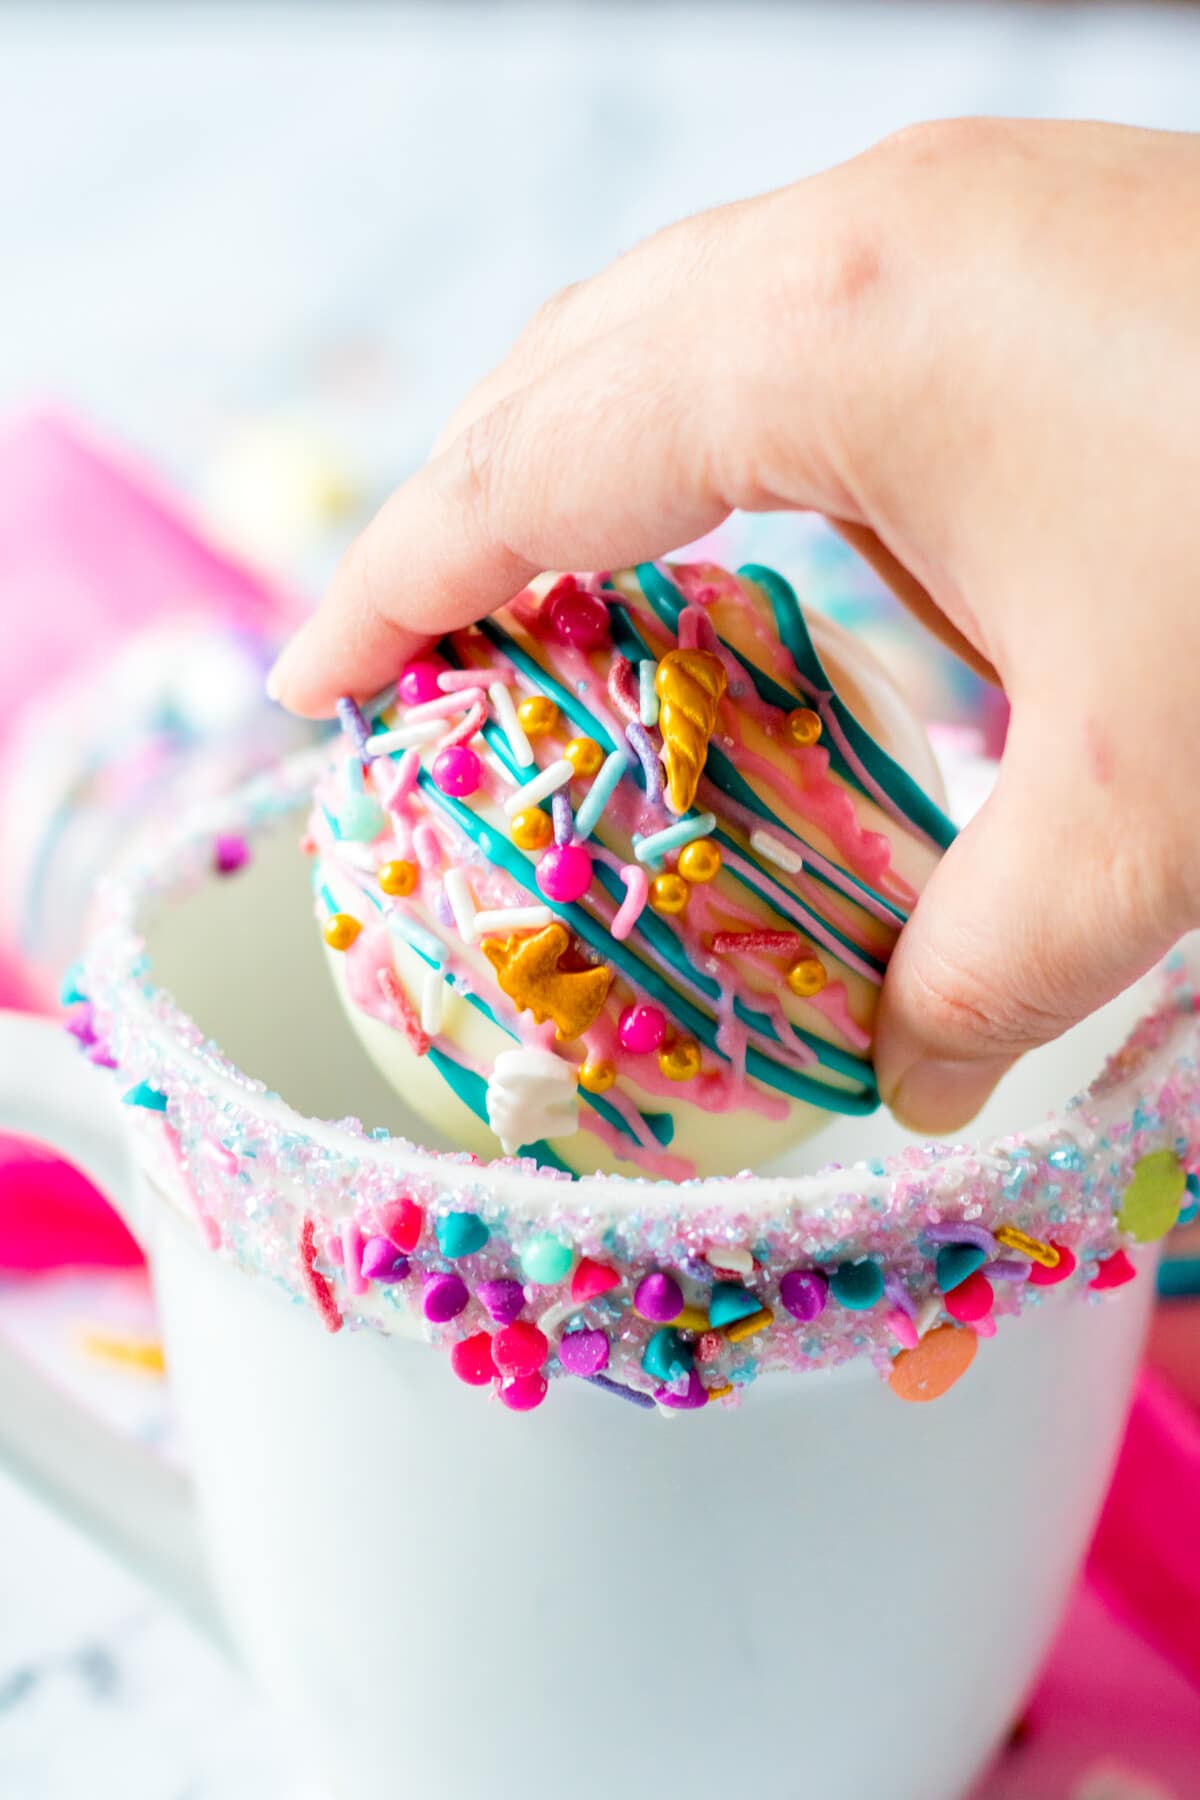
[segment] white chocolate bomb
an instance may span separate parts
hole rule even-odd
[[[878,1103],[869,1051],[879,986],[898,932],[953,830],[938,809],[939,777],[923,728],[872,654],[837,625],[804,618],[788,584],[764,568],[733,575],[707,565],[646,565],[608,577],[545,576],[484,625],[455,633],[401,675],[396,699],[369,725],[353,703],[341,705],[345,734],[318,788],[311,833],[317,906],[336,979],[359,1037],[388,1080],[444,1140],[487,1156],[520,1152],[577,1172],[604,1170],[680,1179],[763,1165],[837,1112],[866,1113]]]

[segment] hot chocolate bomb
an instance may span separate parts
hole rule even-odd
[[[768,569],[656,564],[605,576],[544,576],[491,619],[452,635],[401,673],[394,696],[371,709],[340,702],[343,736],[318,787],[310,834],[318,918],[350,1017],[374,1061],[410,1106],[453,1143],[486,1156],[521,1155],[574,1172],[609,1171],[681,1179],[763,1165],[835,1113],[866,1114],[879,1104],[870,1051],[880,984],[899,931],[953,829],[930,795],[940,781],[923,729],[874,657],[836,626],[804,615],[788,583]]]

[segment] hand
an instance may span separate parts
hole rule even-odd
[[[319,610],[276,665],[273,693],[298,712],[326,714],[341,691],[366,696],[386,683],[420,640],[481,617],[546,567],[615,567],[654,557],[713,528],[732,509],[815,509],[835,521],[923,619],[1002,681],[1014,713],[996,793],[943,860],[900,940],[885,984],[876,1050],[881,1092],[917,1128],[948,1131],[969,1118],[1016,1055],[1058,1033],[1128,985],[1200,918],[1196,677],[1200,656],[1200,139],[1103,126],[966,121],[913,129],[824,176],[677,224],[549,304],[449,425],[428,465],[397,491],[350,550]]]

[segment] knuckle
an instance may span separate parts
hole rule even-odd
[[[1001,122],[977,116],[964,116],[911,123],[886,136],[875,148],[873,154],[883,159],[907,161],[911,164],[937,164],[957,161],[967,154],[974,154],[998,141],[1003,129]]]

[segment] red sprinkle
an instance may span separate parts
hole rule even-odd
[[[408,1254],[415,1250],[422,1234],[424,1223],[424,1212],[420,1205],[407,1196],[376,1208],[376,1217],[383,1232],[389,1240],[399,1251]]]
[[[1059,1261],[1052,1269],[1035,1262],[1031,1265],[1029,1285],[1040,1287],[1056,1285],[1068,1278],[1074,1271],[1077,1265],[1074,1253],[1067,1247],[1051,1240],[1052,1247],[1059,1252]]]
[[[744,931],[722,931],[713,935],[710,941],[710,948],[718,954],[765,951],[773,953],[790,954],[802,946],[805,941],[795,932],[756,929]]]
[[[517,1321],[498,1332],[492,1341],[492,1355],[496,1366],[505,1376],[524,1377],[533,1376],[544,1365],[549,1349],[548,1340],[538,1327],[526,1321]]]
[[[719,1332],[711,1331],[706,1331],[698,1339],[695,1346],[695,1356],[698,1361],[705,1363],[717,1360],[720,1356],[724,1348],[724,1340]]]
[[[596,1298],[619,1285],[621,1277],[616,1270],[606,1265],[585,1257],[580,1260],[573,1273],[571,1284],[571,1298],[579,1302]]]
[[[315,1268],[315,1226],[311,1217],[306,1217],[303,1222],[299,1246],[304,1281],[328,1331],[335,1333],[342,1328],[343,1319],[334,1297],[332,1287],[328,1279]]]
[[[1100,1263],[1088,1286],[1095,1290],[1103,1290],[1116,1288],[1124,1285],[1135,1278],[1136,1270],[1125,1250],[1121,1249]]]
[[[388,967],[377,972],[377,981],[380,991],[398,1015],[401,1027],[409,1046],[418,1057],[426,1055],[430,1047],[430,1038],[421,1026],[419,1017],[394,971]]]
[[[964,1324],[974,1324],[986,1318],[990,1314],[994,1299],[994,1292],[990,1281],[977,1269],[943,1298],[943,1305],[951,1317]]]
[[[491,1336],[485,1331],[480,1331],[456,1343],[451,1349],[450,1360],[453,1373],[466,1384],[472,1386],[484,1386],[493,1380],[498,1373],[493,1359]]]

